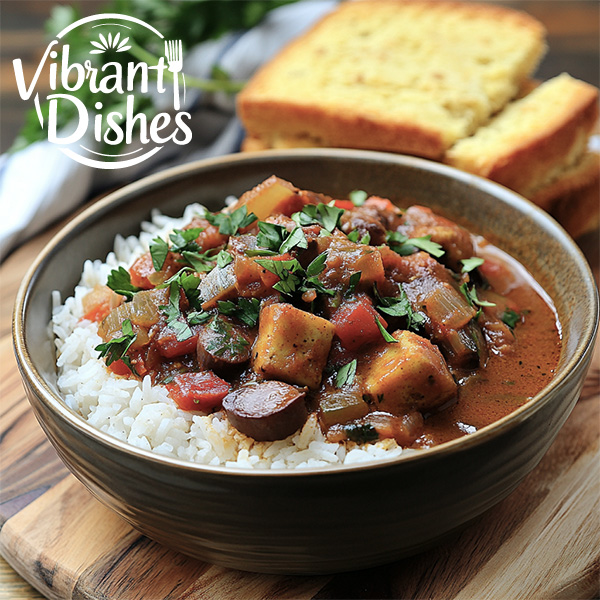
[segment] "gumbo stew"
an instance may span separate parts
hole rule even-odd
[[[283,439],[297,431],[314,412],[328,440],[364,442],[393,437],[401,446],[423,448],[469,434],[509,413],[540,391],[551,380],[560,352],[560,332],[551,301],[521,265],[491,244],[422,205],[400,209],[389,200],[356,190],[343,200],[300,189],[274,176],[247,192],[226,211],[198,215],[185,228],[171,232],[168,240],[157,237],[131,267],[112,270],[106,286],[98,286],[84,298],[85,318],[98,322],[103,343],[96,348],[114,374],[125,377],[151,377],[153,384],[164,384],[180,409],[207,414],[221,409],[235,428],[258,441]]]

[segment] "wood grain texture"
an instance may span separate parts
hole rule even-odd
[[[49,234],[45,234],[23,246],[0,267],[0,276],[8,284],[1,289],[0,344],[0,448],[3,460],[0,466],[0,552],[21,575],[48,598],[88,600],[267,599],[405,598],[409,599],[592,598],[600,594],[600,393],[600,352],[598,346],[580,400],[545,458],[510,497],[435,549],[390,565],[327,577],[279,577],[238,572],[203,563],[163,547],[145,538],[97,501],[62,465],[34,418],[24,394],[13,355],[5,306],[12,304],[19,280]],[[7,598],[36,598],[21,594],[19,583]]]

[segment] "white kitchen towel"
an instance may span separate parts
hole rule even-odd
[[[4,259],[12,249],[57,219],[71,212],[92,195],[176,164],[238,151],[243,134],[241,126],[236,117],[233,97],[223,94],[209,94],[187,87],[184,108],[191,113],[192,140],[188,145],[167,147],[150,159],[132,167],[107,170],[85,166],[68,157],[56,146],[46,141],[37,142],[19,152],[0,156],[0,261]],[[333,8],[337,0],[305,0],[298,3],[285,5],[270,12],[261,23],[249,31],[229,33],[218,40],[208,41],[184,53],[183,72],[191,76],[208,78],[214,65],[220,66],[235,80],[247,80],[256,69],[275,54],[287,43]],[[154,99],[160,103],[161,96]]]

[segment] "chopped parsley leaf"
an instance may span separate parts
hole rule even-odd
[[[351,296],[355,291],[356,287],[361,279],[362,273],[361,271],[357,271],[352,274],[349,279],[349,284],[345,294],[345,298]]]
[[[512,330],[514,329],[516,325],[521,319],[521,315],[517,312],[511,309],[507,308],[501,316],[501,320]]]
[[[322,203],[315,205],[306,205],[301,212],[294,213],[291,218],[300,226],[306,226],[314,224],[319,224],[330,233],[338,226],[339,220],[344,210],[334,206],[333,202],[328,204]]]
[[[397,231],[387,231],[386,240],[391,249],[403,256],[409,255],[414,253],[419,249],[427,252],[436,258],[439,258],[445,254],[445,252],[440,244],[431,241],[431,235],[428,235],[415,238],[411,238]]]
[[[346,385],[350,385],[353,383],[356,372],[357,366],[357,359],[355,359],[340,368],[337,374],[336,379],[336,387],[340,388]]]
[[[107,279],[107,286],[117,293],[124,296],[127,300],[131,300],[136,292],[140,291],[140,287],[134,286],[131,282],[131,277],[129,272],[124,267],[120,266],[117,270],[113,269]]]
[[[222,249],[218,254],[216,258],[216,263],[218,268],[223,268],[232,262],[233,262],[233,256],[228,252]]]
[[[260,308],[260,300],[257,298],[245,298],[241,297],[237,299],[237,303],[233,301],[218,301],[217,305],[219,312],[228,316],[234,316],[247,325],[254,328],[258,323]]]
[[[122,336],[118,338],[114,338],[105,343],[100,344],[94,348],[100,353],[99,358],[106,357],[106,365],[109,366],[118,360],[122,360],[135,375],[138,375],[129,358],[126,353],[137,338],[137,334],[135,334],[130,319],[124,319],[122,326]]]
[[[308,266],[306,272],[308,276],[316,276],[320,274],[325,268],[325,264],[328,256],[327,252],[323,252],[316,257]]]
[[[495,303],[489,302],[478,298],[476,289],[473,285],[470,289],[465,281],[459,288],[467,300],[470,306],[486,307],[491,307],[495,306]]]
[[[167,242],[163,239],[157,236],[157,237],[153,239],[149,246],[151,256],[154,269],[158,272],[163,268],[165,261],[169,251],[169,246]]]
[[[274,252],[277,254],[287,234],[286,228],[281,225],[259,221],[258,223],[259,231],[257,238],[257,244],[262,248],[264,248]]]
[[[288,252],[295,247],[306,249],[308,245],[305,235],[301,227],[297,226],[286,238],[281,245],[279,249],[279,254],[284,254]]]
[[[213,225],[219,227],[219,233],[226,235],[233,236],[237,234],[238,230],[243,229],[257,220],[257,216],[253,213],[247,214],[247,208],[244,204],[230,214],[221,212],[217,213],[208,213],[203,216]]]
[[[344,426],[345,433],[350,440],[359,443],[367,443],[379,439],[379,435],[376,429],[369,422],[364,424],[349,424]]]
[[[212,254],[212,250],[210,250],[203,252],[184,250],[182,256],[187,264],[188,264],[197,272],[209,272],[215,267],[215,258]]]
[[[407,328],[417,331],[425,319],[421,313],[414,311],[404,289],[400,283],[400,293],[399,297],[381,297],[375,287],[375,294],[380,303],[377,307],[380,311],[391,316],[400,317],[405,317],[407,321]]]
[[[468,273],[472,271],[480,266],[484,263],[484,259],[479,257],[470,257],[472,258],[462,259],[460,261],[463,265],[461,272],[464,273]]]
[[[368,196],[367,192],[363,190],[354,190],[349,193],[348,197],[353,204],[358,207],[364,205],[365,201],[367,200]]]
[[[380,319],[376,317],[375,320],[378,327],[385,341],[389,343],[398,343],[398,340],[397,340],[391,335],[387,331],[383,325]]]

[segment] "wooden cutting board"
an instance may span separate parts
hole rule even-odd
[[[580,400],[545,458],[512,495],[444,544],[428,552],[388,565],[357,572],[317,577],[283,577],[237,572],[194,560],[148,540],[94,499],[62,464],[29,409],[12,350],[10,322],[14,296],[25,271],[52,232],[48,232],[27,243],[5,261],[0,270],[0,454],[0,553],[21,576],[50,599],[156,600],[197,599],[218,600],[380,598],[478,599],[591,598],[600,594],[600,353],[598,347]],[[17,598],[9,592],[5,596],[0,589],[0,598]],[[596,238],[591,245],[594,256],[598,247]]]

